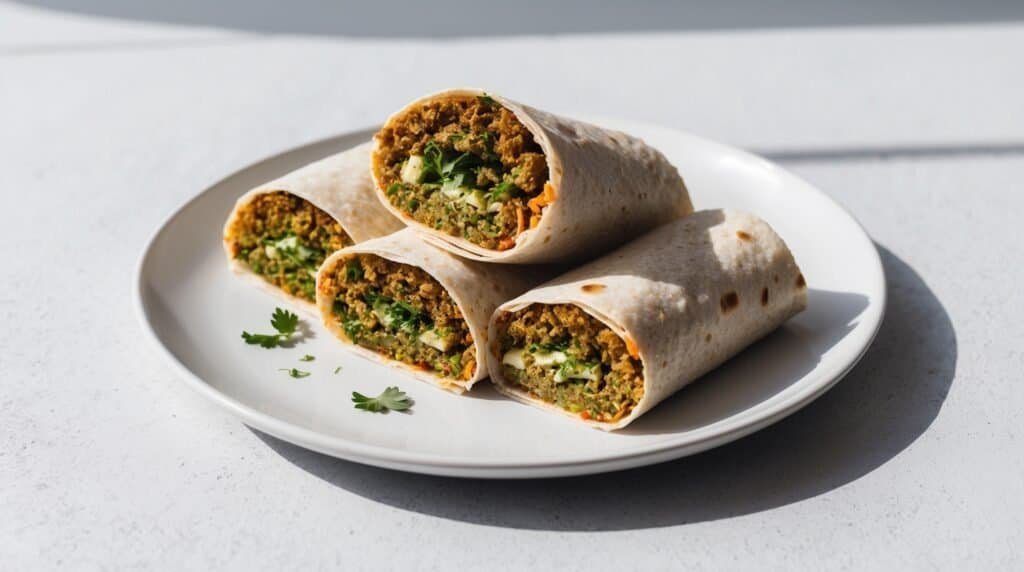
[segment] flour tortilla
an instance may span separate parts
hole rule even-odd
[[[613,423],[583,421],[603,430],[621,429],[687,384],[724,362],[807,307],[806,283],[789,249],[767,223],[749,214],[727,210],[703,211],[658,229],[601,258],[567,273],[500,306],[490,320],[488,366],[497,390],[520,401],[581,420],[579,416],[535,398],[505,381],[502,371],[497,318],[535,303],[553,304],[573,303],[611,328],[637,351],[644,367],[644,396],[629,414]]]
[[[367,167],[373,144],[368,142],[315,162],[248,191],[238,199],[224,227],[224,244],[231,270],[262,288],[292,302],[306,313],[315,314],[315,305],[304,299],[290,295],[268,282],[242,262],[231,257],[227,237],[229,229],[239,215],[240,209],[260,195],[282,190],[308,201],[334,218],[353,241],[357,243],[400,230],[404,226],[384,209],[375,197],[372,179]]]
[[[424,242],[421,236],[409,228],[396,233],[342,249],[327,258],[318,273],[317,288],[317,306],[326,329],[353,351],[372,360],[398,368],[417,379],[456,393],[462,393],[487,376],[486,345],[488,320],[498,305],[520,294],[551,276],[552,271],[539,268],[499,266],[462,259]],[[468,380],[445,378],[434,372],[389,359],[378,353],[353,343],[333,318],[333,299],[322,294],[320,286],[325,274],[359,253],[376,255],[382,258],[422,269],[436,280],[448,293],[459,308],[474,340],[477,366],[473,377]]]
[[[589,258],[622,244],[657,226],[692,213],[693,209],[686,187],[676,168],[658,151],[632,136],[538,110],[494,94],[487,94],[511,111],[533,135],[547,158],[550,183],[557,194],[554,202],[544,208],[538,226],[519,233],[514,247],[503,251],[487,249],[413,220],[389,202],[375,168],[371,167],[378,195],[386,208],[439,247],[469,259],[500,263],[550,263]],[[463,96],[478,97],[486,93],[478,89],[453,89],[424,97],[410,104],[388,119],[385,125],[397,121],[407,110],[433,100]],[[376,137],[375,161],[382,142]]]

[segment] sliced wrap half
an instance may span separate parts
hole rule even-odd
[[[372,180],[367,166],[373,144],[366,143],[308,165],[249,191],[238,199],[224,227],[223,239],[231,270],[264,288],[292,301],[307,312],[314,312],[316,270],[327,256],[340,248],[399,230],[403,225],[387,212],[375,197]]]
[[[620,429],[684,386],[731,357],[806,307],[806,282],[784,241],[761,219],[745,213],[727,210],[703,211],[660,228],[603,257],[574,270],[499,306],[489,324],[488,367],[498,390],[514,399],[577,419],[604,430]]]
[[[622,244],[652,228],[689,214],[693,209],[686,187],[678,172],[661,153],[633,136],[551,114],[475,89],[455,89],[420,98],[390,117],[376,136],[371,169],[380,199],[389,210],[440,247],[466,258],[499,263],[543,263],[588,258]]]
[[[544,277],[540,269],[491,265],[462,259],[424,242],[421,236],[410,229],[341,249],[326,260],[319,271],[317,285],[317,305],[325,327],[353,351],[408,372],[416,378],[459,394],[488,375],[484,356],[488,319],[497,306],[541,282]]]

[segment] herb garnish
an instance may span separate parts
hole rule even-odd
[[[414,402],[407,394],[396,387],[388,387],[380,395],[375,398],[368,397],[355,391],[352,392],[352,399],[355,408],[373,412],[387,412],[388,410],[401,411],[407,410],[413,406]]]
[[[480,103],[488,107],[491,107],[497,105],[497,101],[492,97],[485,93],[477,97]]]
[[[282,342],[290,338],[295,332],[297,328],[299,320],[298,316],[291,312],[278,307],[272,314],[271,323],[272,327],[279,333],[275,334],[253,334],[243,331],[242,336],[246,343],[252,345],[258,345],[264,348],[271,348],[276,347]]]
[[[310,376],[310,372],[305,371],[294,368],[280,368],[279,371],[283,371],[287,372],[293,378],[304,378]]]
[[[300,358],[299,357],[299,361],[306,362],[310,362],[315,360],[315,356],[308,354],[307,354]]]
[[[363,278],[363,270],[359,260],[352,260],[346,264],[345,271],[345,276],[346,282],[355,282]]]
[[[317,264],[317,260],[323,258],[324,253],[320,250],[308,247],[301,242],[297,236],[289,235],[279,239],[264,239],[266,253],[269,258],[283,258],[288,260],[301,267],[309,269],[316,270]]]
[[[513,183],[506,181],[502,181],[495,185],[487,195],[488,202],[502,202],[515,197],[521,194],[521,190]]]
[[[335,375],[339,373],[342,369],[342,366],[337,366],[334,370],[334,372],[333,372]]]
[[[393,331],[398,330],[416,334],[423,326],[430,324],[430,318],[427,313],[406,302],[390,298],[374,291],[370,291],[364,295],[364,299],[372,308],[373,312],[385,328]]]
[[[560,351],[564,352],[569,348],[570,344],[568,340],[560,340],[556,341],[543,343],[531,343],[527,348],[528,352],[531,353]]]

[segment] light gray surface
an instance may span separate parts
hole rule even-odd
[[[572,569],[591,562],[608,568],[779,569],[1018,569],[1024,565],[1024,444],[1021,439],[1024,248],[1019,223],[1024,175],[1024,25],[1014,24],[601,34],[446,41],[281,37],[85,17],[0,3],[0,180],[7,217],[0,240],[4,276],[0,297],[0,561],[9,569],[232,568]],[[655,121],[774,155],[847,205],[879,243],[890,282],[888,316],[876,343],[855,371],[820,401],[773,428],[701,456],[627,473],[544,482],[458,482],[371,469],[309,453],[253,433],[185,388],[142,340],[129,303],[131,271],[145,239],[177,205],[223,175],[271,152],[373,122],[415,95],[452,84],[477,84],[554,110]],[[513,53],[538,67],[524,77],[509,77],[492,60]]]

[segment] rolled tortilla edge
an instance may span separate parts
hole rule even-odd
[[[622,428],[652,407],[647,403],[647,362],[643,348],[637,347],[637,352],[644,371],[644,396],[628,414],[613,422],[606,422],[583,418],[577,413],[572,413],[556,405],[537,398],[507,382],[502,371],[501,357],[499,342],[498,321],[504,314],[518,311],[534,304],[552,305],[557,304],[571,304],[578,307],[589,315],[601,322],[625,341],[631,339],[625,328],[595,308],[581,301],[567,297],[553,297],[542,302],[529,299],[513,300],[497,308],[488,323],[488,340],[487,349],[488,369],[491,381],[497,391],[522,403],[546,410],[557,412],[577,422],[581,422],[601,430],[610,431]]]
[[[474,340],[477,368],[470,380],[455,380],[438,375],[387,357],[354,343],[337,323],[331,318],[333,301],[322,295],[319,286],[324,273],[341,263],[359,254],[372,254],[394,262],[414,266],[423,270],[442,286],[462,313],[463,301],[459,295],[451,290],[435,273],[424,267],[422,263],[408,259],[401,254],[374,244],[367,248],[360,248],[361,245],[354,245],[335,252],[325,260],[318,271],[317,284],[317,303],[315,308],[325,328],[348,349],[372,361],[392,367],[439,388],[459,394],[471,389],[475,384],[487,377],[486,349],[481,346],[486,344],[486,329],[483,333],[469,320],[464,319]]]
[[[376,134],[373,139],[373,149],[370,159],[370,171],[377,197],[390,212],[404,223],[423,235],[429,242],[454,254],[471,260],[496,263],[514,263],[541,260],[524,254],[525,246],[534,242],[540,234],[539,230],[544,223],[543,213],[537,228],[528,228],[515,237],[515,245],[507,250],[486,249],[466,239],[440,232],[416,220],[390,203],[377,173],[377,158],[382,145]],[[554,187],[557,196],[561,183],[562,163],[546,132],[529,114],[523,105],[497,94],[491,94],[480,88],[451,88],[423,96],[407,104],[387,118],[382,125],[382,129],[416,106],[435,100],[460,96],[479,97],[485,95],[494,99],[511,111],[533,136],[544,153],[548,169],[548,183]]]

